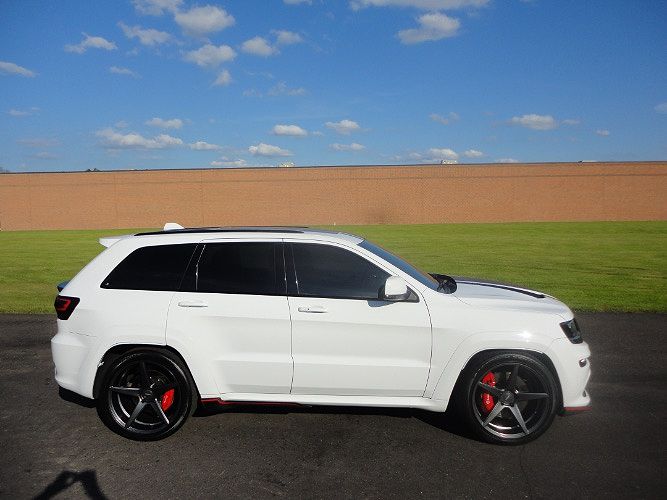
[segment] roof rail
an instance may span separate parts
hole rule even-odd
[[[221,232],[269,232],[276,233],[280,232],[285,233],[302,233],[310,228],[302,227],[287,226],[283,227],[277,226],[268,227],[256,226],[232,227],[212,227],[178,228],[136,233],[135,236],[141,236],[167,234],[179,234],[198,233]]]

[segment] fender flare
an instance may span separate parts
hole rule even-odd
[[[486,351],[525,351],[534,353],[548,360],[560,390],[560,383],[558,373],[552,361],[554,357],[550,347],[554,340],[551,336],[522,332],[481,332],[468,337],[458,346],[441,372],[431,394],[424,394],[427,397],[448,402],[461,374],[472,358]]]

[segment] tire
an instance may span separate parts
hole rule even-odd
[[[197,391],[187,369],[178,357],[166,351],[147,349],[136,349],[128,352],[112,361],[105,375],[97,401],[98,414],[105,425],[114,432],[129,439],[144,441],[164,439],[178,430],[196,408],[197,398]]]
[[[507,445],[517,445],[529,442],[537,438],[549,428],[559,407],[559,392],[557,380],[551,370],[542,362],[529,354],[520,354],[513,352],[497,352],[473,360],[462,374],[462,385],[457,402],[457,406],[462,417],[477,437],[491,443]]]

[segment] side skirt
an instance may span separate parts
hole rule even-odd
[[[227,393],[219,396],[207,395],[202,395],[201,400],[203,404],[231,405],[238,404],[289,405],[322,406],[345,406],[413,408],[436,412],[445,412],[447,407],[447,401],[430,399],[421,397],[392,397],[358,396],[311,395],[271,394]]]

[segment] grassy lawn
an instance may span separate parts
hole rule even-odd
[[[426,271],[506,281],[544,291],[557,297],[575,309],[585,311],[652,311],[667,312],[667,222],[596,222],[587,223],[442,224],[436,225],[336,226],[340,230],[346,230],[363,236],[406,258]],[[51,312],[56,283],[71,277],[103,248],[97,240],[100,236],[138,231],[127,230],[0,232],[0,312]]]

